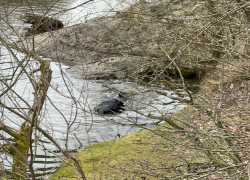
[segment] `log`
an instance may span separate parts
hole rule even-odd
[[[28,33],[26,33],[26,36],[34,34],[36,34],[50,31],[54,31],[59,29],[63,27],[64,26],[62,22],[59,20],[46,16],[37,14],[27,13],[21,16],[22,20],[26,23],[28,23],[32,24],[32,26],[29,30],[28,28]]]

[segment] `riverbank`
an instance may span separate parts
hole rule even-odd
[[[94,179],[94,173],[96,179],[124,179],[128,178],[137,179],[160,179],[163,177],[171,176],[171,172],[176,171],[176,168],[182,159],[179,155],[180,153],[187,158],[193,163],[198,163],[207,159],[205,158],[196,158],[192,155],[200,152],[196,150],[187,151],[186,147],[183,147],[176,149],[176,144],[187,141],[187,138],[180,132],[175,131],[167,132],[171,127],[166,123],[162,125],[151,129],[138,131],[110,141],[106,141],[91,145],[91,150],[88,146],[82,151],[75,154],[75,156],[81,163],[82,168],[86,175],[87,179]],[[65,158],[65,161],[56,172],[49,179],[49,180],[78,178],[72,165],[72,161]],[[179,118],[182,113],[192,113],[189,108],[184,109],[173,114],[172,117]],[[164,163],[164,169],[158,169],[156,174],[154,171],[150,172],[150,168],[159,167],[163,166]],[[161,132],[166,132],[163,138]],[[173,141],[177,143],[172,144]],[[93,157],[90,157],[92,153]],[[177,166],[173,166],[174,163]]]
[[[171,84],[165,79],[178,71],[185,77],[197,77],[197,74],[202,76],[200,92],[196,95],[190,95],[188,91],[185,92],[191,97],[186,108],[169,116],[165,114],[167,110],[161,111],[161,116],[153,116],[150,111],[143,114],[145,118],[157,118],[166,122],[164,125],[154,128],[127,135],[121,138],[92,145],[92,150],[88,148],[76,155],[89,179],[93,179],[93,173],[99,178],[123,179],[127,178],[140,179],[163,179],[170,178],[180,179],[200,177],[210,177],[207,179],[214,179],[228,175],[231,176],[243,170],[231,171],[233,162],[236,165],[249,162],[249,154],[243,149],[248,149],[249,122],[249,72],[249,63],[243,50],[239,48],[240,40],[236,46],[238,53],[228,53],[231,47],[222,52],[210,43],[215,41],[222,42],[222,40],[213,36],[208,37],[204,34],[199,34],[192,28],[184,30],[192,30],[195,35],[191,35],[179,27],[172,27],[175,22],[167,23],[163,17],[158,21],[153,21],[141,16],[133,16],[129,13],[118,13],[117,15],[101,18],[97,18],[85,23],[57,31],[50,39],[46,36],[40,35],[35,37],[37,52],[44,56],[48,54],[59,62],[69,63],[80,69],[84,77],[96,79],[109,78],[137,77],[141,74],[148,74],[158,72],[156,79],[160,78],[157,83],[165,87]],[[65,160],[67,165],[63,164],[56,174],[50,178],[60,179],[76,178],[77,174],[75,174],[70,161]],[[208,71],[212,62],[216,62],[212,71]],[[26,44],[29,49],[31,44],[28,38]],[[159,76],[168,74],[165,78]],[[144,26],[148,22],[151,26]],[[185,82],[182,78],[183,88]],[[207,70],[203,75],[203,69]],[[156,91],[152,87],[151,92]],[[169,36],[168,33],[176,36]],[[155,86],[151,81],[150,85]],[[182,37],[182,33],[187,34]],[[52,45],[48,47],[54,39]],[[92,152],[93,157],[89,156]]]
[[[167,31],[180,31],[179,26],[173,27],[175,20],[173,17],[166,14],[159,19],[157,9],[161,7],[161,4],[153,5],[141,2],[111,16],[94,18],[83,23],[53,31],[28,37],[21,42],[16,43],[18,47],[27,50],[34,50],[38,55],[50,58],[54,61],[63,63],[67,65],[74,66],[76,71],[85,79],[118,79],[137,76],[143,74],[152,74],[161,71],[169,75],[176,75],[180,73],[178,69],[179,68],[183,77],[192,78],[199,77],[202,73],[209,68],[208,64],[203,62],[197,64],[197,58],[193,59],[188,55],[182,55],[175,61],[176,65],[172,64],[172,57],[179,51],[179,47],[173,45],[172,38],[168,37]],[[182,11],[175,11],[175,16],[181,16]],[[187,7],[186,11],[192,7],[192,5]],[[169,39],[169,41],[164,40]]]
[[[225,161],[231,162],[231,158],[227,156],[228,145],[224,139],[225,134],[221,134],[222,131],[232,138],[231,145],[239,152],[239,156],[242,160],[242,163],[248,163],[248,156],[245,156],[245,149],[249,148],[248,138],[243,135],[250,135],[249,114],[245,111],[239,109],[238,104],[233,103],[235,98],[248,109],[250,104],[246,102],[248,96],[246,90],[248,81],[243,80],[239,81],[225,81],[230,84],[224,88],[225,94],[223,100],[223,107],[219,119],[215,119],[214,114],[217,107],[213,105],[220,101],[220,92],[218,88],[219,82],[207,80],[203,84],[200,91],[194,97],[195,104],[189,104],[184,108],[172,114],[168,119],[173,121],[177,126],[185,128],[183,130],[170,126],[168,121],[164,124],[151,129],[147,129],[132,133],[119,138],[91,145],[91,151],[88,146],[82,151],[75,154],[75,157],[81,162],[82,170],[86,173],[87,179],[94,179],[94,174],[96,179],[124,179],[128,178],[137,179],[162,179],[175,177],[177,179],[183,179],[183,174],[189,176],[209,171],[213,168],[217,168],[216,172],[221,169],[224,174]],[[77,178],[77,175],[70,160],[66,159],[56,173],[52,175],[49,179],[68,179]],[[212,156],[219,157],[215,162],[208,158],[206,151],[211,150]],[[211,177],[218,177],[212,173]],[[216,166],[218,160],[219,167]],[[235,75],[230,78],[236,78]],[[209,104],[206,100],[210,100]]]

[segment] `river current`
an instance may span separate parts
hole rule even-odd
[[[148,127],[153,127],[154,120],[146,118],[136,113],[125,107],[125,111],[118,116],[110,115],[104,117],[96,115],[90,111],[103,100],[117,98],[118,94],[103,87],[102,83],[108,84],[112,87],[128,92],[143,90],[142,86],[133,86],[132,82],[126,82],[118,80],[112,82],[108,81],[102,81],[98,82],[85,80],[76,74],[72,72],[72,68],[68,66],[51,61],[51,68],[53,72],[51,86],[48,93],[48,97],[41,113],[42,119],[40,125],[64,148],[67,140],[67,148],[72,152],[76,152],[83,149],[90,144],[88,142],[94,143],[117,138],[117,134],[122,136],[140,129],[133,126],[133,122],[144,124]],[[32,10],[36,13],[43,13],[47,11],[51,14],[80,5],[84,1],[80,0],[59,0],[54,7],[49,10],[49,6],[53,4],[52,0],[39,1],[6,0],[0,2],[1,24],[1,37],[6,38],[10,41],[14,41],[18,38],[9,27],[4,20],[8,19],[8,21],[15,29],[19,34],[23,34],[24,28],[31,25],[25,24],[20,20],[20,15]],[[122,3],[114,0],[112,1],[96,1],[87,5],[81,6],[66,13],[61,13],[54,17],[61,20],[67,26],[83,22],[87,19],[102,15],[108,15],[129,5],[126,3]],[[41,136],[41,140],[37,142],[36,156],[34,165],[33,165],[37,179],[44,178],[54,172],[60,164],[62,156],[53,145],[45,138]],[[146,113],[151,112],[152,115],[160,115],[160,111],[167,113],[171,113],[186,106],[178,101],[156,93],[141,93],[132,97],[137,100],[146,103],[143,104],[130,101],[136,109]],[[24,73],[19,79],[18,83],[12,89],[32,106],[34,96],[32,95],[33,89],[29,79]],[[11,75],[11,65],[14,60],[13,54],[1,44],[0,47],[0,76]],[[5,117],[1,117],[1,121],[7,125],[17,130],[23,121],[18,117],[12,113],[5,111]],[[10,159],[1,154],[1,163],[8,169]],[[27,69],[31,70],[38,66],[35,61],[31,61]],[[14,50],[12,50],[18,59],[22,59],[25,55]],[[164,92],[176,98],[176,91],[169,91],[165,90]],[[16,98],[20,106],[25,106],[23,101]],[[6,97],[6,102],[9,106],[14,105],[13,102],[8,102]],[[72,125],[68,132],[69,136],[67,138],[67,126]],[[180,96],[185,94],[182,90],[178,90]],[[6,133],[0,131],[4,136],[9,137]],[[118,122],[124,125],[119,125],[113,122]],[[150,103],[152,107],[144,105]],[[75,100],[81,105],[76,105]],[[71,100],[73,95],[75,101]],[[40,136],[38,132],[37,136]]]

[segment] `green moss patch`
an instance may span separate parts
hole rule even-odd
[[[177,173],[176,168],[177,166],[179,171],[189,171],[186,165],[186,161],[194,163],[205,162],[207,160],[202,151],[190,148],[190,139],[181,132],[176,131],[166,124],[156,127],[150,130],[143,130],[129,134],[118,139],[107,141],[91,145],[92,149],[93,159],[91,156],[90,149],[88,146],[82,151],[74,155],[79,161],[85,174],[88,179],[94,179],[94,173],[97,180],[98,179],[124,179],[128,178],[137,179],[144,177],[148,179],[160,179],[164,176],[170,176]],[[68,163],[63,163],[56,173],[48,179],[54,180],[57,179],[67,179],[78,178],[70,160],[64,160]],[[94,171],[92,167],[92,161],[94,165]],[[177,119],[178,113],[175,114]]]

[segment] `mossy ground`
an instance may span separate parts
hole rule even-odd
[[[92,145],[92,149],[93,159],[92,159],[89,147],[87,147],[82,151],[74,155],[79,161],[88,179],[94,179],[94,174],[92,166],[92,161],[94,164],[94,168],[96,179],[125,179],[129,177],[133,179],[140,179],[144,177],[148,179],[161,179],[161,177],[175,174],[176,170],[173,166],[178,166],[180,171],[187,171],[186,167],[185,167],[180,164],[185,164],[184,161],[188,161],[194,163],[208,161],[201,151],[192,149],[189,148],[190,143],[189,139],[180,132],[176,131],[166,124],[156,127],[150,130],[143,130],[129,134],[120,138],[95,144]],[[75,171],[71,164],[71,160],[65,160],[69,163],[63,163],[56,173],[48,179],[50,180],[61,179],[71,179],[76,177]],[[194,111],[189,108],[185,108],[185,110],[175,113],[175,118],[176,118],[184,113],[183,111]],[[185,121],[185,119],[180,119],[181,121]],[[165,167],[161,168],[157,169],[157,167]]]

